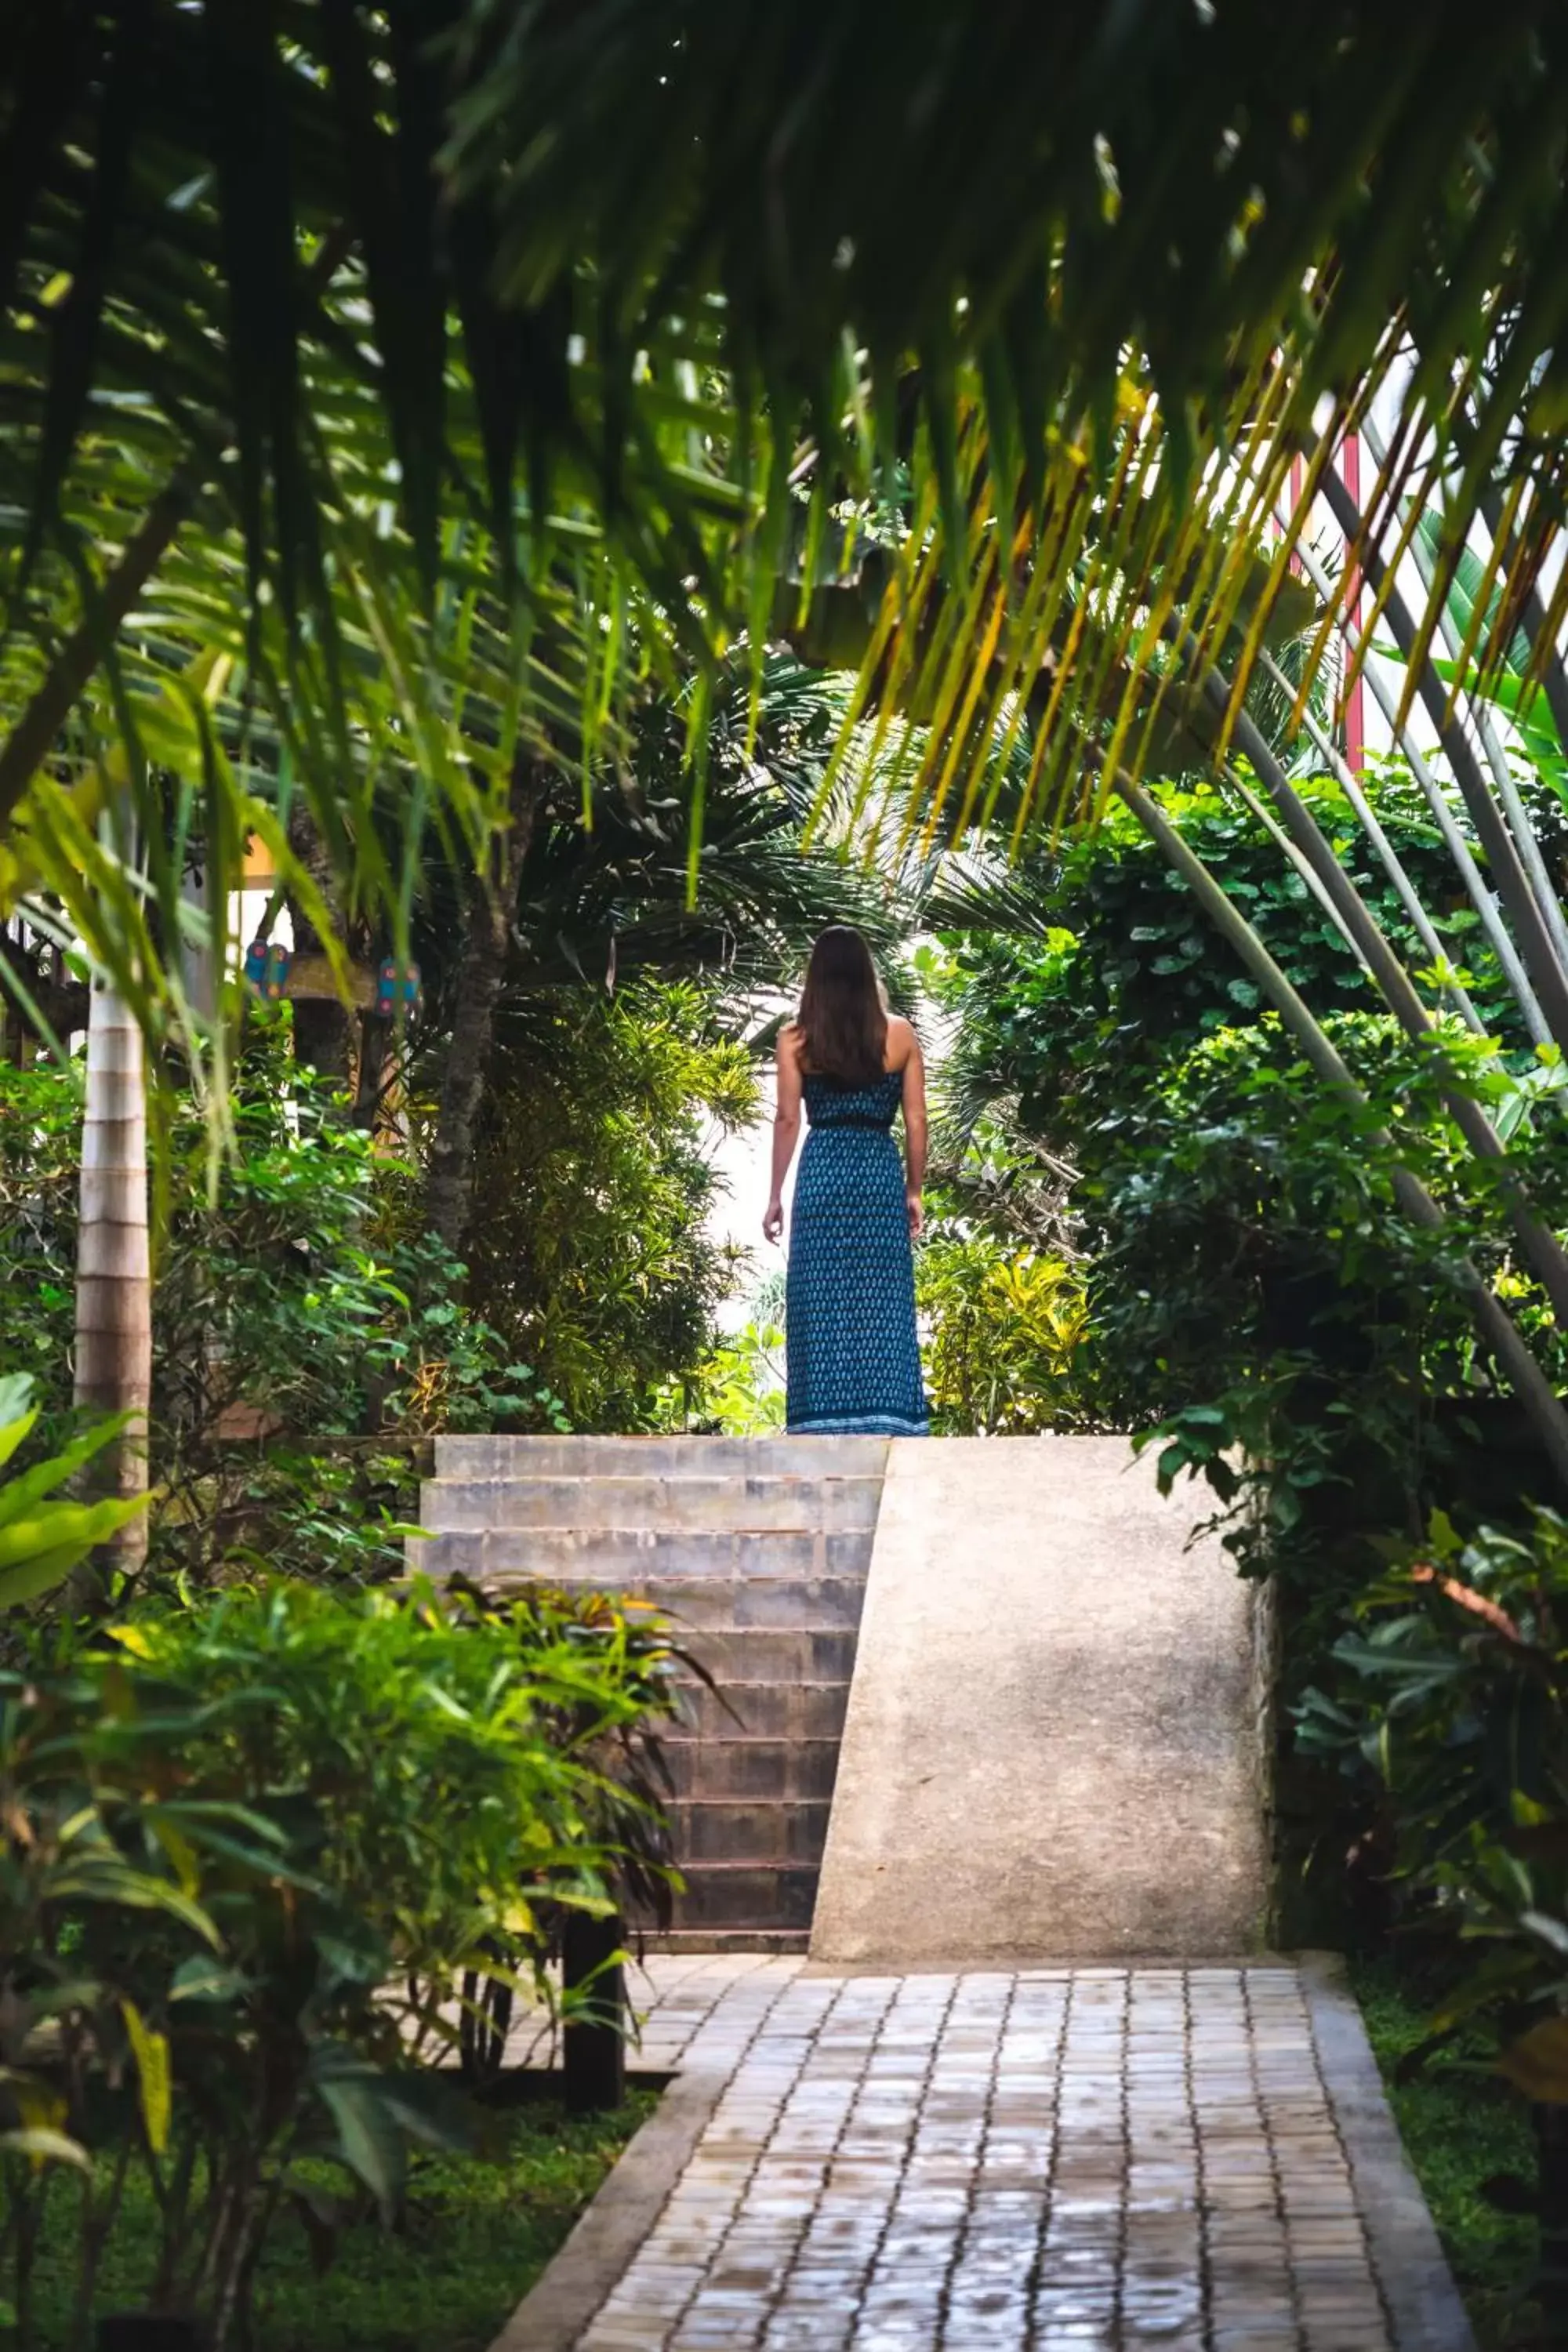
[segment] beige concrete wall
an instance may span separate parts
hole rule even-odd
[[[812,1958],[838,1964],[1016,1963],[1033,1958],[1222,1956],[1258,1948],[1267,1899],[1254,1596],[1212,1538],[1187,1549],[1198,1490],[1161,1500],[1151,1460],[1138,1461],[1122,1437],[894,1442],[878,1526],[811,1944]]]

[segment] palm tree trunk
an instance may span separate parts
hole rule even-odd
[[[86,1114],[82,1139],[75,1346],[75,1402],[81,1409],[130,1417],[119,1438],[97,1458],[90,1474],[98,1491],[124,1497],[147,1490],[147,1418],[150,1400],[152,1339],[143,1049],[141,1030],[116,991],[102,984],[93,989],[89,1014]],[[146,1555],[146,1516],[141,1513],[100,1549],[98,1571],[138,1568]]]
[[[426,1225],[455,1253],[460,1254],[469,1224],[477,1135],[493,1042],[496,1011],[504,978],[523,864],[554,771],[536,756],[520,751],[513,770],[510,821],[488,864],[478,871],[470,887],[464,938],[456,977],[450,1045],[444,1061],[438,1108],[426,1181]]]

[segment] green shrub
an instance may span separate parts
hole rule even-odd
[[[671,1383],[660,1403],[659,1423],[673,1430],[738,1436],[765,1436],[784,1432],[786,1408],[785,1334],[781,1321],[765,1317],[751,1319],[742,1330],[721,1339],[707,1360],[680,1383]]]
[[[613,998],[554,990],[533,1001],[501,1042],[475,1192],[482,1205],[470,1243],[473,1302],[516,1357],[534,1367],[577,1426],[606,1431],[643,1430],[658,1423],[668,1384],[694,1377],[714,1344],[713,1312],[733,1283],[732,1255],[706,1230],[717,1184],[710,1156],[712,1129],[743,1126],[756,1110],[757,1085],[745,1048],[716,1028],[710,998],[700,988],[639,982]]]
[[[1531,2102],[1536,2126],[1537,2179],[1513,2185],[1512,2201],[1535,2206],[1541,2239],[1542,2342],[1568,2343],[1568,1520],[1542,1508],[1527,1541],[1487,1528],[1465,1543],[1439,1516],[1420,1549],[1386,1574],[1356,1603],[1353,1626],[1334,1644],[1332,1685],[1309,1692],[1297,1711],[1300,1745],[1380,1785],[1407,1929],[1434,1947],[1447,1985],[1436,2007],[1426,2049],[1442,2049],[1461,2033],[1482,2036],[1500,2069]]]
[[[147,1506],[142,1496],[72,1499],[58,1492],[88,1470],[93,1459],[125,1425],[121,1421],[102,1424],[26,1470],[0,1476],[0,1611],[9,1610],[55,1591],[96,1546],[139,1516]],[[38,1408],[31,1403],[32,1383],[27,1375],[0,1376],[0,1472],[13,1460],[38,1421]]]
[[[1135,1097],[1150,1078],[1215,1031],[1247,1026],[1265,1017],[1262,994],[1134,817],[1113,803],[1092,835],[1072,843],[1033,877],[1043,929],[1033,937],[977,933],[955,940],[940,991],[961,1029],[947,1085],[971,1102],[999,1097],[1016,1102],[1022,1130],[1073,1151],[1084,1132]],[[1163,789],[1161,803],[1236,901],[1318,1017],[1363,1013],[1370,1001],[1364,975],[1342,934],[1274,845],[1233,798],[1204,784],[1193,790]],[[1385,829],[1437,924],[1455,967],[1466,969],[1481,1014],[1510,1049],[1528,1045],[1513,1000],[1481,939],[1475,911],[1455,895],[1452,867],[1418,790],[1397,761],[1372,779],[1371,794]],[[1416,971],[1428,961],[1388,879],[1336,784],[1306,779],[1298,785],[1381,927]]]
[[[59,1631],[40,1630],[26,1669],[0,1676],[0,1786],[5,1801],[4,1881],[0,1881],[0,1998],[12,2138],[4,2153],[8,2285],[26,2331],[31,2259],[59,2168],[80,2170],[82,2312],[132,2156],[147,2168],[160,2217],[153,2306],[205,2313],[222,2347],[240,2320],[260,2239],[300,2189],[300,2160],[328,2158],[394,2211],[413,2144],[457,2145],[467,2126],[452,2084],[425,2065],[457,2044],[463,1975],[478,1966],[550,2000],[544,1969],[563,1910],[616,1908],[668,1871],[668,1835],[655,1802],[654,1725],[669,1706],[668,1653],[655,1625],[539,1593],[492,1608],[468,1595],[332,1593],[283,1584],[121,1622],[84,1651]]]
[[[1513,1271],[1500,1234],[1491,1171],[1469,1159],[1441,1107],[1444,1082],[1479,1092],[1511,1082],[1486,1075],[1469,1036],[1447,1027],[1423,1054],[1381,1015],[1339,1015],[1328,1025],[1367,1094],[1360,1109],[1318,1086],[1273,1018],[1207,1037],[1084,1138],[1085,1175],[1079,1191],[1099,1369],[1133,1427],[1155,1425],[1165,1481],[1192,1469],[1213,1485],[1230,1520],[1228,1538],[1241,1561],[1315,1583],[1351,1513],[1362,1533],[1413,1531],[1458,1474],[1455,1465],[1484,1450],[1475,1416],[1505,1408],[1475,1341],[1453,1276],[1464,1254],[1502,1284],[1551,1360],[1562,1348],[1543,1305]],[[1548,1214],[1563,1209],[1564,1134],[1554,1110],[1539,1129],[1515,1137],[1518,1162]],[[1435,1235],[1403,1214],[1393,1184],[1398,1166],[1420,1174],[1448,1210],[1447,1230]]]
[[[1021,1434],[1047,1430],[1082,1430],[1098,1424],[1088,1358],[1089,1312],[1082,1273],[1059,1257],[1023,1247],[983,1231],[939,1228],[922,1246],[916,1260],[916,1304],[926,1325],[925,1371],[934,1432],[945,1434]]]
[[[463,1300],[465,1268],[422,1227],[419,1171],[342,1118],[330,1089],[296,1070],[277,1024],[253,1017],[233,1101],[233,1147],[213,1177],[207,1126],[186,1097],[169,1097],[154,1127],[155,1251],[150,1475],[156,1493],[147,1574],[155,1582],[271,1571],[323,1579],[376,1579],[400,1570],[402,1534],[416,1503],[415,1447],[438,1430],[563,1425],[561,1404]],[[25,1071],[0,1065],[0,1369],[44,1366],[42,1399],[60,1426],[68,1418],[80,1105],[75,1073],[41,1064]]]
[[[0,1371],[31,1376],[47,1426],[68,1412],[71,1401],[71,1353],[75,1302],[77,1204],[79,1178],[82,1097],[79,1071],[39,1063],[25,1068],[0,1058]]]

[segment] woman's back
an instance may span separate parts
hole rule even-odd
[[[858,1084],[831,1076],[807,1073],[803,1076],[802,1090],[808,1121],[813,1130],[831,1127],[890,1129],[902,1099],[903,1070],[894,1067],[868,1084]]]
[[[787,1426],[797,1433],[923,1433],[927,1423],[913,1306],[911,1234],[919,1217],[918,1175],[912,1167],[909,1182],[891,1129],[902,1107],[910,1137],[923,1158],[923,1097],[918,1045],[909,1023],[885,1015],[877,1025],[845,1024],[823,1041],[840,1061],[839,1068],[813,1067],[812,1037],[802,1024],[792,1024],[780,1041],[780,1104],[788,1160],[795,1105],[803,1108],[809,1129],[796,1181],[786,1288]]]

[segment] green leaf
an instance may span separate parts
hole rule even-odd
[[[29,1559],[0,1570],[0,1610],[9,1609],[43,1595],[65,1581],[89,1547],[79,1543],[70,1543],[51,1550],[40,1550]]]
[[[0,2132],[0,2153],[13,2153],[27,2157],[37,2169],[48,2162],[69,2164],[90,2175],[92,2168],[89,2154],[77,2141],[56,2130],[44,2126],[31,2126]]]
[[[24,1372],[0,1377],[0,1465],[11,1457],[36,1423],[37,1411],[28,1409],[35,1384],[31,1377]]]
[[[149,2147],[154,2154],[162,2154],[166,2148],[172,2117],[172,2074],[168,2038],[148,2027],[135,2004],[126,1998],[120,2004],[138,2068],[142,2121]]]
[[[250,1989],[250,1980],[239,1970],[203,1955],[195,1955],[182,1963],[170,1982],[169,2000],[192,2000],[227,2001],[241,1997]]]
[[[1162,1492],[1167,1492],[1176,1477],[1190,1461],[1189,1449],[1179,1440],[1167,1444],[1159,1455],[1157,1465],[1157,1480]]]
[[[341,2158],[376,2199],[384,2216],[390,2219],[403,2188],[406,2172],[406,2152],[403,2133],[394,2109],[384,2096],[377,2073],[350,2059],[344,2064],[335,2052],[317,2063],[316,2086],[336,2126]]]

